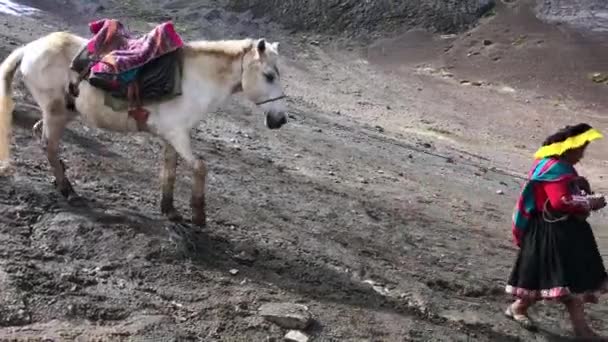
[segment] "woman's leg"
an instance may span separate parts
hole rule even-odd
[[[527,314],[528,308],[532,306],[535,302],[534,300],[530,299],[523,299],[521,298],[516,300],[516,301],[512,303],[511,307],[514,315],[518,315],[518,316],[522,315],[527,316]]]
[[[598,337],[588,324],[585,316],[584,307],[584,303],[582,299],[574,296],[569,296],[561,301],[565,304],[565,305],[569,313],[575,335],[582,337]]]

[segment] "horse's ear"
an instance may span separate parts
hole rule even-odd
[[[266,48],[266,42],[264,38],[263,38],[258,41],[257,48],[259,52],[260,53],[264,53]]]
[[[279,50],[278,51],[279,47],[279,42],[275,42],[271,44],[273,50],[278,54]]]

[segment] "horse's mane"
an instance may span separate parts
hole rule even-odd
[[[221,55],[233,58],[241,56],[245,52],[252,47],[254,42],[253,39],[247,38],[248,39],[236,40],[219,40],[215,41],[203,40],[194,41],[186,43],[183,48],[186,53],[199,54],[206,54]]]

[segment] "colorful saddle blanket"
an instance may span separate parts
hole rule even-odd
[[[72,69],[81,74],[92,85],[109,92],[112,96],[120,98],[127,98],[129,85],[137,80],[141,99],[151,99],[164,96],[172,92],[176,87],[175,82],[180,82],[180,73],[181,65],[179,55],[183,42],[171,22],[166,22],[159,25],[142,37],[134,38],[120,21],[112,19],[102,19],[89,24],[89,29],[94,35],[79,54],[72,61]]]

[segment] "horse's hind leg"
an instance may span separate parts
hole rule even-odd
[[[190,167],[193,171],[194,182],[191,195],[192,221],[195,225],[206,226],[205,192],[205,188],[207,172],[207,168],[204,161],[196,157],[193,152],[191,146],[191,140],[188,131],[174,131],[169,134],[164,135],[166,139]]]
[[[55,178],[55,184],[58,191],[72,204],[77,204],[78,197],[65,173],[65,165],[59,156],[59,152],[60,142],[66,127],[71,117],[66,110],[63,101],[58,100],[51,103],[47,108],[43,108],[42,135],[41,141],[46,152],[48,160]]]
[[[44,126],[44,122],[42,118],[33,125],[32,130],[33,135],[39,142],[44,149],[46,148],[46,138],[44,133],[43,135]],[[70,95],[66,95],[65,99],[66,103],[66,107],[70,113],[70,118],[67,118],[69,122],[73,116],[74,118],[77,114],[74,105],[74,100]]]
[[[174,221],[180,221],[182,218],[174,206],[174,187],[176,176],[177,160],[178,156],[174,147],[170,143],[166,142],[164,144],[164,149],[163,164],[161,174],[161,189],[162,193],[161,202],[161,210],[162,214],[166,215],[169,220]]]

